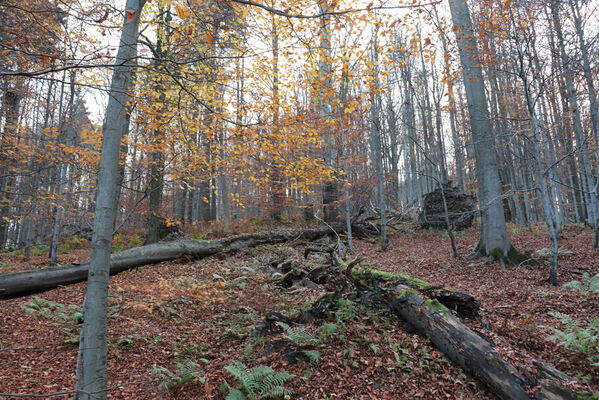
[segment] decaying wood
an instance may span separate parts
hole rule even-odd
[[[529,370],[522,373],[499,355],[491,341],[472,330],[447,310],[406,285],[399,284],[393,288],[392,294],[388,296],[386,301],[390,309],[396,314],[430,338],[431,342],[451,360],[482,383],[501,399],[577,399],[577,394],[567,385],[574,380],[558,370],[545,364],[535,372]]]
[[[258,327],[256,334],[260,336],[276,328],[277,320],[288,324],[304,324],[319,318],[330,316],[337,310],[339,299],[351,281],[357,289],[357,296],[371,305],[386,307],[413,328],[429,337],[432,343],[453,362],[479,381],[500,399],[520,400],[529,399],[576,399],[581,397],[568,386],[575,381],[562,372],[545,363],[537,361],[535,371],[520,371],[502,357],[495,349],[492,341],[471,329],[449,310],[454,308],[458,315],[469,317],[476,316],[478,311],[478,303],[472,296],[440,287],[417,287],[408,277],[383,281],[379,275],[361,271],[353,276],[348,266],[347,280],[337,290],[322,297],[309,309],[296,318],[291,319],[275,313],[268,313],[264,320]]]
[[[435,228],[446,229],[447,225],[443,200],[443,194],[447,205],[447,216],[452,227],[456,230],[462,230],[471,226],[476,214],[476,197],[470,194],[459,191],[449,185],[444,185],[442,194],[440,188],[426,194],[423,198],[423,207],[418,217],[419,223],[422,228],[427,228],[431,227]]]
[[[419,290],[422,294],[431,299],[435,299],[449,309],[455,311],[460,316],[464,318],[475,318],[479,316],[479,311],[480,305],[473,296],[454,290],[445,289],[442,285],[438,287],[430,287]]]
[[[333,233],[331,228],[326,226],[300,230],[285,230],[269,232],[239,235],[217,240],[203,240],[181,239],[164,242],[160,242],[115,253],[111,257],[110,274],[113,275],[123,271],[138,267],[182,258],[197,259],[221,253],[233,252],[260,245],[280,243],[301,238],[311,240]],[[0,299],[12,298],[53,289],[59,287],[87,280],[88,274],[88,264],[71,264],[62,266],[0,275]],[[333,227],[342,232],[344,227]]]

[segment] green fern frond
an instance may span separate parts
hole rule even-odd
[[[283,387],[294,376],[285,372],[280,372],[275,374],[273,369],[267,366],[257,366],[251,369],[241,362],[235,361],[234,363],[224,368],[235,377],[239,384],[238,388],[232,388],[227,385],[229,392],[227,399],[234,400],[254,400],[266,398],[276,398],[293,393],[287,390]]]
[[[231,389],[225,399],[226,400],[248,400],[246,396],[238,389]]]
[[[556,312],[548,313],[559,319],[566,329],[562,330],[556,328],[543,326],[550,329],[553,333],[547,340],[555,340],[564,344],[570,349],[588,356],[587,359],[592,362],[599,360],[599,318],[594,319],[583,328],[567,314]]]
[[[283,331],[286,331],[290,329],[290,327],[289,325],[285,323],[280,321],[276,321],[275,324],[280,327]]]
[[[582,276],[580,281],[572,281],[565,284],[564,287],[569,287],[577,290],[586,295],[592,293],[599,293],[599,273],[591,277],[588,273],[584,272]]]
[[[295,345],[299,347],[310,346],[314,346],[318,344],[318,339],[309,334],[310,333],[305,332],[303,328],[294,328],[296,329],[291,328],[286,331],[286,338],[292,342]]]
[[[320,352],[316,350],[303,350],[302,353],[312,362],[316,364],[317,363],[320,361],[320,356],[321,358]]]

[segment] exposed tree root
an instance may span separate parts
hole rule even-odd
[[[525,265],[538,265],[543,264],[543,260],[538,259],[519,251],[512,246],[510,248],[506,255],[501,249],[493,249],[487,255],[479,242],[473,252],[465,258],[468,260],[476,260],[482,258],[489,258],[500,263],[504,269],[508,265],[514,266]]]

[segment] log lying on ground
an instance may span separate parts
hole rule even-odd
[[[303,230],[285,230],[269,232],[239,235],[217,240],[203,240],[181,239],[165,242],[160,242],[115,253],[111,256],[110,271],[111,275],[130,269],[146,265],[183,258],[197,259],[217,254],[237,251],[264,244],[273,244],[301,238],[311,240],[333,233],[331,227],[317,227]],[[80,282],[87,280],[88,272],[88,264],[72,264],[63,266],[0,275],[0,299],[13,298],[53,289],[62,286]],[[342,231],[343,227],[334,227],[337,231]]]
[[[501,357],[490,340],[472,330],[441,303],[456,307],[459,316],[475,316],[479,305],[472,297],[466,294],[445,289],[432,287],[425,282],[413,278],[363,270],[359,270],[351,276],[358,293],[348,295],[372,306],[380,306],[387,307],[413,328],[429,337],[432,343],[453,362],[479,381],[500,399],[511,400],[527,400],[590,399],[592,395],[581,392],[575,392],[569,385],[575,381],[562,372],[543,362],[534,360],[536,371],[520,371]],[[289,325],[310,323],[316,319],[329,317],[337,311],[339,299],[343,294],[348,284],[344,284],[333,293],[326,294],[307,310],[294,319],[270,311],[254,332],[254,336],[263,336],[282,331],[278,323]]]
[[[494,344],[469,328],[456,317],[440,302],[443,298],[435,299],[428,298],[422,293],[427,291],[426,287],[415,288],[411,285],[393,283],[393,288],[385,291],[384,302],[393,312],[419,331],[429,337],[432,343],[452,361],[481,382],[500,399],[518,400],[523,399],[570,399],[585,398],[585,396],[575,392],[567,385],[575,381],[554,368],[542,363],[537,363],[537,372],[529,371],[521,373],[494,350]],[[371,285],[376,279],[367,280],[367,285]],[[363,273],[361,271],[362,285],[364,284]],[[546,367],[540,369],[541,364]],[[551,370],[555,373],[546,373]]]

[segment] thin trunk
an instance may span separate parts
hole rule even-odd
[[[117,190],[121,139],[130,89],[132,62],[136,55],[136,47],[140,16],[146,0],[127,0],[123,26],[111,84],[107,109],[104,121],[102,148],[98,176],[94,225],[90,255],[87,290],[83,306],[84,323],[81,329],[77,369],[77,378],[75,400],[103,400],[107,398],[107,339],[106,313],[110,259],[112,236],[117,210],[115,195]]]
[[[386,196],[384,184],[384,170],[382,158],[382,139],[380,112],[381,102],[379,90],[378,65],[378,46],[376,38],[377,32],[374,32],[375,39],[372,48],[372,57],[374,68],[372,72],[371,105],[370,111],[371,125],[371,140],[374,156],[373,162],[375,163],[378,185],[379,208],[381,219],[381,233],[380,237],[381,243],[381,250],[386,252],[388,243],[387,241],[386,212]]]
[[[567,54],[565,50],[565,44],[561,25],[557,0],[551,0],[551,6],[552,16],[563,69],[564,69],[565,79],[566,93],[569,109],[572,116],[577,145],[579,149],[580,157],[580,161],[582,165],[582,180],[584,195],[587,207],[587,217],[590,225],[594,225],[597,219],[595,215],[597,212],[597,194],[592,191],[594,186],[593,177],[588,154],[587,140],[583,129],[578,101],[574,85],[569,56]]]
[[[337,158],[335,146],[336,145],[334,131],[328,127],[331,116],[332,108],[332,94],[333,90],[331,65],[332,61],[331,35],[330,28],[330,18],[328,0],[318,0],[319,12],[324,15],[320,19],[320,49],[319,72],[320,89],[319,98],[319,105],[322,122],[323,135],[326,143],[325,154],[325,163],[334,170],[336,169],[336,162]],[[331,222],[337,219],[338,211],[336,203],[338,199],[337,185],[334,177],[324,183],[323,192],[324,218],[326,222]]]
[[[272,130],[271,137],[273,153],[277,148],[276,144],[280,135],[279,126],[279,115],[280,109],[279,86],[279,36],[277,30],[276,22],[274,14],[272,16],[272,42],[273,64],[272,115]],[[276,154],[271,154],[271,167],[270,176],[272,195],[272,202],[271,219],[276,222],[280,222],[284,199],[284,190],[282,184],[282,177],[279,159]]]
[[[4,249],[7,241],[8,221],[10,218],[10,200],[11,192],[15,177],[14,172],[11,167],[12,161],[9,156],[10,148],[9,142],[18,135],[18,129],[19,107],[21,99],[21,95],[18,88],[14,90],[9,90],[5,92],[3,106],[5,114],[4,123],[4,127],[0,144],[0,148],[1,152],[0,157],[0,249]]]
[[[150,163],[149,180],[147,190],[149,201],[149,208],[146,225],[145,244],[149,244],[154,243],[160,240],[160,228],[163,222],[161,211],[164,177],[164,171],[165,131],[166,124],[161,120],[163,113],[154,116],[156,128],[152,131],[151,143],[152,147],[152,152],[149,159]],[[169,5],[165,11],[161,5],[159,8],[159,16],[156,49],[156,59],[154,63],[154,68],[157,73],[155,87],[155,91],[159,93],[158,105],[164,112],[166,97],[166,90],[162,81],[163,66],[162,65],[164,57],[168,51],[169,41],[169,35],[164,26],[170,19]]]

